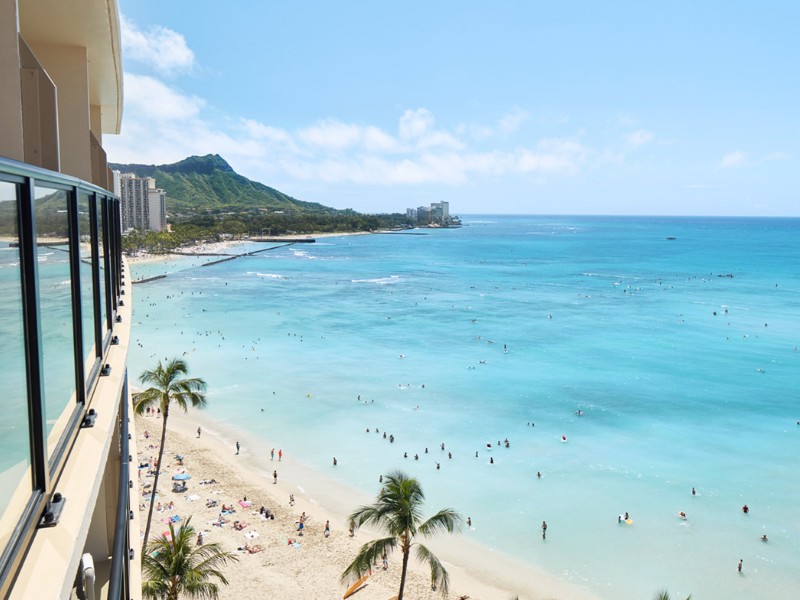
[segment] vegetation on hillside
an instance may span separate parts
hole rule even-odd
[[[372,215],[362,214],[350,209],[339,210],[316,203],[300,201],[274,189],[235,173],[228,163],[218,155],[207,155],[202,157],[194,156],[170,165],[110,164],[113,169],[143,177],[155,177],[157,187],[164,189],[167,195],[167,213],[173,232],[133,232],[123,238],[123,250],[127,252],[146,250],[153,252],[166,252],[191,244],[228,238],[265,237],[280,235],[304,235],[323,232],[342,233],[408,227],[407,218],[401,213]]]

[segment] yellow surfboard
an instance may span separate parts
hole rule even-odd
[[[347,590],[343,596],[343,600],[348,598],[354,594],[364,583],[369,577],[368,575],[362,577],[357,581]]]

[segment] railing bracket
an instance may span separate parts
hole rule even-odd
[[[60,493],[56,492],[48,503],[42,516],[39,522],[39,527],[53,527],[58,524],[66,499]]]
[[[94,427],[97,416],[95,409],[91,408],[87,412],[82,421],[81,428],[90,428]]]

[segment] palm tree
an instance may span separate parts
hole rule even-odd
[[[654,600],[671,600],[669,594],[667,590],[664,590],[657,592],[655,596],[654,595]],[[691,600],[691,593],[687,598],[686,600]]]
[[[155,471],[149,511],[145,532],[142,553],[145,553],[150,531],[165,443],[167,424],[171,402],[175,404],[186,412],[189,404],[196,408],[204,408],[206,404],[205,392],[207,384],[200,378],[180,378],[189,371],[186,362],[180,359],[174,358],[164,366],[160,360],[155,369],[144,371],[140,376],[140,381],[144,384],[152,384],[149,388],[133,396],[133,406],[136,414],[142,415],[146,408],[159,409],[162,415],[162,429],[158,457],[158,466]]]
[[[418,481],[397,470],[383,478],[384,486],[373,504],[360,507],[350,515],[350,522],[356,529],[367,523],[385,530],[388,536],[364,544],[352,563],[346,568],[341,577],[343,582],[355,580],[369,572],[372,564],[399,547],[403,555],[400,586],[397,600],[403,600],[409,558],[412,547],[416,546],[415,553],[417,559],[430,566],[432,584],[438,587],[444,597],[448,593],[449,575],[439,560],[423,545],[414,541],[417,534],[427,537],[442,531],[452,532],[459,529],[463,520],[461,515],[451,509],[443,509],[423,523],[421,512],[424,495]]]
[[[180,593],[189,597],[215,599],[219,597],[219,584],[209,580],[216,577],[223,585],[228,585],[228,581],[219,569],[230,561],[239,561],[236,556],[221,549],[220,545],[216,543],[194,546],[195,530],[190,524],[191,516],[177,530],[171,522],[169,526],[169,538],[165,535],[152,539],[156,550],[151,554],[143,554],[142,568],[146,578],[142,586],[142,594],[146,598],[177,600]]]

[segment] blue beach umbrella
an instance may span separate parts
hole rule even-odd
[[[173,476],[172,479],[177,481],[186,480],[190,479],[190,475],[186,473],[181,473]]]

